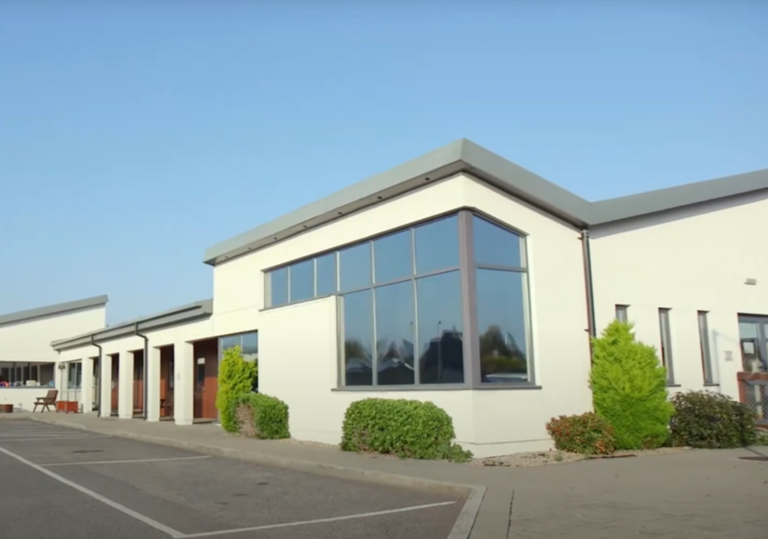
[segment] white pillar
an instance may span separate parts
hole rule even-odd
[[[176,425],[191,425],[193,422],[194,404],[194,348],[192,343],[184,342],[174,344],[174,417]]]
[[[94,379],[93,370],[93,358],[86,358],[82,360],[82,375],[80,397],[80,401],[82,412],[86,414],[92,412],[93,404]]]
[[[100,362],[100,416],[107,418],[111,416],[112,406],[112,386],[113,382],[112,377],[112,363],[113,359],[111,355],[103,353]]]
[[[144,368],[146,369],[146,379],[147,386],[146,388],[147,400],[146,421],[159,421],[160,417],[160,386],[161,382],[160,355],[160,348],[149,347],[148,356],[145,360]]]
[[[133,370],[134,358],[132,352],[123,352],[118,355],[119,366],[118,411],[118,417],[122,419],[131,419],[133,416]]]

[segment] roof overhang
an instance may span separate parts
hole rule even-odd
[[[461,139],[344,189],[207,249],[204,256],[204,263],[214,265],[262,248],[414,190],[425,185],[464,172],[537,207],[577,227],[586,228],[595,225],[628,219],[761,190],[768,190],[768,170],[764,170],[597,202],[590,202],[490,151],[466,139]]]
[[[131,336],[140,333],[148,332],[179,324],[184,324],[204,319],[211,316],[213,308],[213,301],[209,299],[192,303],[171,309],[152,315],[124,322],[95,331],[64,339],[53,341],[50,345],[58,351]]]
[[[26,310],[0,315],[0,326],[8,324],[13,324],[51,316],[61,315],[77,311],[104,306],[108,301],[108,295],[102,295],[93,297]]]

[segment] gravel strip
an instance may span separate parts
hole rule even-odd
[[[469,465],[477,467],[508,467],[517,468],[542,466],[576,462],[590,458],[580,454],[551,450],[552,451],[520,453],[472,460]],[[612,455],[603,458],[612,458],[635,457],[661,455],[679,453],[690,449],[685,447],[675,448],[666,447],[653,450],[623,451],[618,451]]]

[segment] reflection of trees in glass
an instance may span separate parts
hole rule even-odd
[[[527,362],[525,353],[517,344],[514,338],[509,332],[503,333],[501,327],[497,325],[491,325],[480,337],[481,373],[484,379],[487,375],[500,374],[527,374]]]
[[[463,334],[455,328],[440,332],[440,324],[437,325],[438,335],[434,337],[427,343],[422,343],[423,352],[420,357],[421,383],[463,383],[464,379],[463,370]]]
[[[415,380],[414,371],[414,347],[413,343],[403,338],[400,342],[383,340],[377,341],[378,363],[378,375],[377,379],[378,383],[383,385],[406,384],[413,384]]]
[[[346,339],[344,344],[345,354],[345,381],[346,385],[372,385],[372,354],[359,339]]]

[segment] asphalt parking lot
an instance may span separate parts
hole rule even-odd
[[[446,539],[465,501],[457,497],[263,466],[124,439],[23,420],[0,421],[0,536],[4,539],[104,539],[142,539],[216,537],[275,539],[388,539]]]

